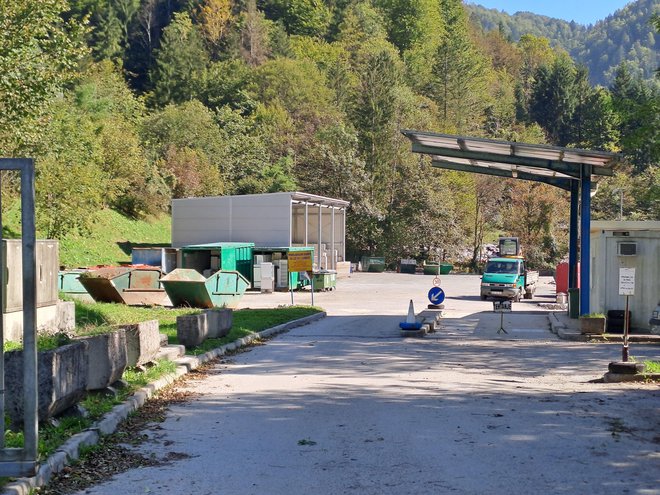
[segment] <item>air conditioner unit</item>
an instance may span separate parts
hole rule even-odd
[[[617,245],[617,256],[637,256],[637,242],[619,242]]]

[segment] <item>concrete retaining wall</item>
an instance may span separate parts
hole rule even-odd
[[[87,342],[80,341],[51,350],[38,353],[38,378],[39,420],[43,421],[62,412],[78,403],[83,397],[87,388],[88,365],[87,352]],[[5,354],[6,412],[9,416],[13,425],[21,425],[23,420],[23,351],[12,351]]]

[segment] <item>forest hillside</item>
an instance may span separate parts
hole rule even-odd
[[[384,255],[391,263],[402,257],[420,259],[445,257],[476,268],[483,243],[501,234],[520,236],[533,266],[551,266],[565,255],[569,202],[564,191],[547,185],[434,169],[428,159],[412,153],[402,128],[507,140],[619,152],[623,159],[614,177],[602,180],[592,202],[594,218],[617,218],[622,198],[624,219],[660,219],[659,79],[641,74],[635,60],[621,60],[606,87],[592,85],[588,71],[570,54],[587,48],[586,42],[575,43],[568,51],[554,46],[549,38],[535,34],[512,35],[483,27],[458,0],[5,0],[0,15],[0,156],[34,156],[37,169],[36,200],[39,235],[58,239],[83,238],[99,225],[98,213],[109,209],[129,219],[148,219],[168,214],[171,198],[297,190],[351,201],[347,227],[348,255],[353,261],[363,254]],[[16,180],[7,171],[2,181],[2,211],[12,211],[18,199]]]
[[[617,67],[624,62],[637,74],[646,79],[652,78],[660,62],[658,51],[660,44],[660,36],[653,26],[652,17],[660,13],[660,4],[655,0],[636,0],[594,24],[586,26],[527,12],[518,12],[513,15],[494,9],[488,9],[475,3],[467,5],[471,20],[485,30],[501,30],[502,34],[512,40],[517,41],[526,33],[547,38],[553,47],[560,47],[567,51],[577,63],[583,64],[588,68],[593,84],[608,85],[612,83]]]

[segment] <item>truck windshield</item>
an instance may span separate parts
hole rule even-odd
[[[518,263],[511,261],[512,262],[504,261],[488,261],[485,272],[488,273],[516,274],[518,274]]]

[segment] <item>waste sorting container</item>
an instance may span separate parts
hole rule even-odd
[[[79,280],[80,275],[89,271],[85,269],[71,269],[69,270],[60,270],[58,276],[58,290],[70,297],[89,302],[93,302],[94,300]]]
[[[316,291],[325,291],[332,290],[336,289],[336,271],[332,270],[321,270],[313,273],[312,278],[313,289]]]
[[[386,266],[385,263],[385,258],[383,257],[363,256],[361,260],[362,267],[362,271],[369,272],[383,272]]]
[[[440,274],[446,275],[444,274],[449,274],[453,268],[453,265],[450,263],[444,263],[444,262],[440,264]]]
[[[607,315],[607,333],[623,333],[625,325],[625,310],[608,310]],[[631,317],[631,313],[629,309],[628,314],[628,320],[630,325]]]
[[[416,267],[417,263],[415,259],[401,259],[399,263],[399,273],[416,274]]]
[[[98,302],[106,302],[121,303],[129,305],[162,305],[165,301],[165,293],[158,283],[162,273],[157,267],[129,267],[107,267],[89,271],[80,274],[79,281],[93,299]]]
[[[423,273],[426,275],[439,275],[440,273],[440,264],[437,262],[425,262],[423,265]]]
[[[239,271],[230,271],[220,270],[212,274],[207,278],[202,275],[194,269],[175,269],[160,280],[173,306],[185,306],[201,308],[223,307],[232,308],[236,307],[250,283]]]
[[[580,314],[579,303],[579,288],[568,288],[569,301],[568,310],[570,318],[575,319],[579,318]]]

